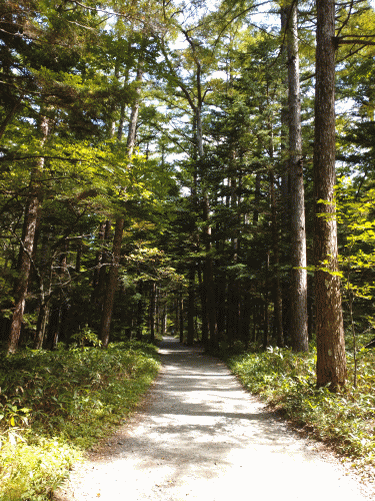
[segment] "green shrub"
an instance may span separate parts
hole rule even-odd
[[[50,498],[50,494],[59,484],[73,463],[81,457],[79,450],[61,441],[49,439],[40,439],[33,444],[18,440],[16,444],[9,442],[5,443],[0,450],[1,477],[0,496],[1,501],[17,501],[24,500],[41,501]]]
[[[239,376],[246,388],[262,397],[275,407],[284,411],[287,417],[299,426],[307,426],[320,439],[331,442],[340,452],[351,456],[356,465],[375,464],[375,435],[374,431],[375,413],[375,396],[372,391],[375,382],[373,353],[367,349],[360,352],[357,382],[357,388],[352,387],[350,383],[339,393],[332,393],[326,388],[316,388],[315,368],[316,364],[316,352],[314,348],[307,354],[296,354],[287,349],[275,348],[261,353],[246,353],[232,357],[228,362],[232,371]],[[349,380],[352,379],[354,366],[353,357],[349,351],[348,356]]]
[[[140,397],[144,393],[159,370],[156,348],[150,345],[129,342],[111,346],[106,350],[81,346],[68,350],[62,349],[52,352],[28,350],[13,356],[0,355],[0,501],[20,500],[41,501],[49,499],[50,492],[59,484],[66,475],[72,462],[78,458],[100,438],[110,433],[114,426],[133,410]]]

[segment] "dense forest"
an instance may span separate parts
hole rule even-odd
[[[107,348],[111,341],[150,339],[168,332],[190,345],[199,340],[209,349],[241,347],[254,349],[289,346],[296,352],[307,351],[312,344],[317,346],[317,383],[335,388],[346,383],[345,338],[367,333],[370,342],[375,318],[373,295],[375,223],[374,177],[375,147],[375,46],[375,12],[368,0],[267,1],[225,0],[214,3],[197,0],[186,1],[128,0],[32,0],[16,2],[1,1],[0,29],[0,340],[3,351],[10,355],[26,347],[36,350],[87,344]]]

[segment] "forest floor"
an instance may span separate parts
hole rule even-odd
[[[300,436],[290,428],[286,422],[270,410],[257,398],[248,393],[222,362],[206,355],[198,348],[187,348],[170,337],[161,342],[160,351],[163,367],[159,376],[136,413],[110,438],[91,451],[84,463],[77,464],[70,477],[54,496],[54,501],[90,501],[99,499],[103,501],[179,501],[183,500],[216,501],[227,501],[234,498],[242,499],[322,501],[336,499],[351,501],[374,499],[374,486],[362,483],[359,478],[341,464],[340,459],[320,443]]]

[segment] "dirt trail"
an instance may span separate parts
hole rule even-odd
[[[302,439],[290,431],[284,423],[266,410],[263,404],[245,391],[224,365],[215,359],[205,356],[197,349],[186,348],[173,339],[165,339],[160,347],[163,369],[148,397],[145,409],[133,417],[109,442],[106,447],[72,472],[71,479],[55,497],[56,501],[89,501],[93,500],[112,501],[178,501],[182,500],[217,501],[260,499],[264,501],[284,500],[323,501],[329,500],[356,501],[370,499],[360,492],[358,482],[346,475],[338,462],[322,457],[315,443]]]

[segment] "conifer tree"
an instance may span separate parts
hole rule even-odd
[[[307,273],[304,188],[302,146],[301,111],[298,34],[297,27],[297,2],[292,2],[286,11],[287,24],[286,28],[287,36],[288,93],[289,97],[289,153],[290,187],[291,239],[292,261],[291,297],[290,302],[291,306],[290,323],[292,344],[294,351],[308,351],[307,299]]]
[[[338,270],[337,225],[335,214],[335,195],[334,191],[336,182],[335,159],[335,49],[334,41],[335,31],[335,4],[333,0],[317,0],[316,81],[315,104],[314,184],[315,212],[314,249],[315,271],[316,332],[317,342],[317,386],[329,385],[334,390],[345,384],[347,375],[340,281]]]

